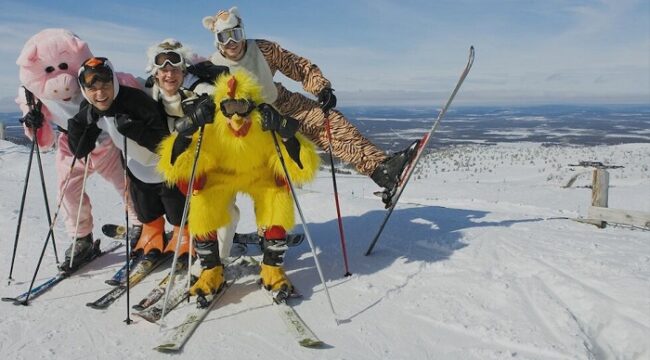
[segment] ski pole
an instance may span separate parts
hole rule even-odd
[[[39,173],[41,178],[41,182],[48,221],[50,226],[52,223],[47,194],[44,179],[44,175],[40,153],[40,149],[38,146],[37,141],[38,129],[32,129],[32,143],[24,183],[24,185],[18,219],[10,269],[8,280],[9,285],[13,279],[12,275],[13,271],[22,222],[28,186],[33,160],[34,151],[37,151],[37,160],[39,168]],[[34,104],[34,98],[32,93],[24,87],[26,99],[30,110],[36,110],[40,112],[40,102],[38,106]],[[59,263],[55,241],[53,236],[53,247],[56,263]]]
[[[59,198],[55,213],[51,223],[35,270],[31,281],[29,289],[26,296],[25,300],[20,303],[23,305],[28,305],[28,301],[39,270],[42,262],[47,245],[51,236],[53,236],[53,228],[56,222],[59,213],[62,206],[63,198],[68,187],[72,172],[76,163],[77,159],[77,152],[76,150],[67,174],[64,185],[59,195]],[[82,143],[87,133],[87,129],[85,129],[80,138],[80,143]]]
[[[126,302],[127,316],[124,322],[128,325],[132,323],[130,316],[130,268],[129,264],[130,260],[130,249],[129,228],[128,191],[129,187],[128,183],[127,166],[128,161],[127,143],[127,137],[124,136],[123,144],[124,168],[123,174],[124,186],[123,198],[125,211],[125,221],[126,231],[125,235],[126,243],[126,252],[125,256],[126,270]]]
[[[323,275],[315,248],[303,213],[296,193],[289,175],[289,173],[277,139],[276,132],[272,129],[271,134],[273,138],[276,151],[278,155],[281,164],[295,204],[300,216],[304,232],[310,246],[311,250],[320,279],[325,291],[331,311],[332,311],[336,323],[338,326],[339,321],[330,296],[328,288]]]
[[[38,164],[41,182],[41,185],[43,193],[48,223],[51,227],[52,221],[46,187],[44,174],[41,156],[39,147],[36,145],[37,164]],[[53,232],[52,235],[52,244],[56,263],[59,264],[58,254],[55,240]],[[38,129],[34,133],[34,138],[36,138],[37,133]]]
[[[48,224],[51,225],[52,221],[50,213],[49,202],[46,188],[41,156],[40,149],[36,140],[38,137],[38,128],[33,130],[34,132],[33,137],[35,144],[35,148],[37,157],[37,161],[41,180],[41,184],[46,208],[46,213],[48,220]],[[42,114],[41,110],[42,108],[42,102],[39,100],[37,103],[32,92],[27,89],[28,88],[23,87],[28,105],[32,109],[37,111]],[[59,264],[59,262],[54,233],[52,233],[52,242],[55,258],[56,263]]]
[[[17,223],[17,225],[14,244],[9,275],[8,278],[8,286],[13,279],[12,276],[16,254],[19,237],[20,233],[26,197],[31,170],[31,166],[35,149],[36,143],[36,138],[33,138],[27,167],[27,171],[25,177],[23,190]]]
[[[345,271],[344,278],[352,275],[349,270],[346,246],[345,238],[341,213],[338,194],[334,163],[333,156],[333,152],[332,139],[329,115],[329,110],[326,112],[324,112],[325,118],[325,122],[327,133],[328,138],[329,156],[332,178],[335,201],[336,208],[337,212],[337,218],[343,258],[344,262]]]
[[[178,236],[169,276],[169,280],[166,287],[164,300],[163,304],[162,313],[160,320],[161,328],[164,327],[164,321],[166,313],[168,300],[173,287],[175,276],[175,272],[178,256],[178,252],[183,239],[183,229],[187,223],[187,219],[189,211],[190,201],[192,195],[194,182],[196,174],[196,170],[202,144],[205,127],[203,124],[200,129],[195,150],[192,168],[191,172],[183,211],[180,226],[180,232]],[[188,267],[192,265],[189,262]],[[183,136],[179,134],[176,136]]]
[[[87,178],[89,166],[89,159],[87,155],[84,159],[85,163],[84,168],[84,172],[80,197],[76,220],[74,236],[69,264],[69,268],[72,269],[76,250],[76,245],[78,238],[78,231],[81,213],[81,210],[84,197],[86,180]]]

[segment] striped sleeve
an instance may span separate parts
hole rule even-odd
[[[311,94],[316,95],[325,87],[331,87],[330,81],[325,78],[318,66],[312,63],[308,60],[280,47],[277,43],[265,40],[259,39],[256,42],[271,70],[272,74],[279,71],[286,76],[291,79],[302,83],[303,89]]]

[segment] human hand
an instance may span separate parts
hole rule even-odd
[[[276,131],[282,138],[287,139],[294,136],[299,126],[299,122],[297,120],[290,117],[284,117],[280,115],[278,111],[268,104],[264,103],[257,106],[262,115],[262,129],[265,131]]]
[[[44,121],[44,117],[41,111],[35,110],[37,109],[32,109],[21,118],[20,121],[22,123],[27,127],[33,129],[38,129],[42,127]]]
[[[115,114],[114,119],[115,117],[115,122],[117,130],[122,134],[126,133],[130,128],[133,124],[133,120],[126,114]]]
[[[326,113],[333,108],[336,107],[337,101],[336,97],[333,93],[334,89],[327,87],[321,90],[318,95],[318,101],[324,113]]]
[[[211,97],[206,94],[199,95],[199,97],[185,100],[182,104],[184,114],[191,119],[194,124],[198,127],[202,126],[206,124],[213,123],[216,107]]]

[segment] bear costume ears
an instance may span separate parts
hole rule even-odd
[[[214,16],[208,16],[203,18],[202,21],[204,27],[214,33],[217,33],[227,29],[233,28],[238,26],[243,27],[243,24],[237,7],[232,7],[228,10],[221,10]]]

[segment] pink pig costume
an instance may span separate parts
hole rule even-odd
[[[77,73],[84,60],[93,56],[87,44],[70,31],[63,29],[44,29],[30,38],[25,44],[16,62],[19,67],[19,77],[23,86],[34,94],[35,98],[43,103],[42,110],[45,119],[44,124],[38,131],[37,142],[40,147],[51,148],[56,141],[57,148],[56,157],[57,182],[59,195],[63,190],[70,169],[70,179],[62,199],[62,205],[66,215],[65,223],[68,234],[73,237],[83,237],[91,233],[93,228],[90,198],[84,192],[78,228],[75,233],[75,228],[82,190],[85,162],[80,158],[71,169],[74,156],[68,145],[67,132],[67,121],[77,113],[83,97],[77,81]],[[121,196],[124,194],[125,182],[120,150],[116,148],[108,136],[98,138],[98,145],[88,156],[88,175],[97,172],[115,188]],[[133,87],[142,87],[132,75],[119,74],[120,82]],[[16,100],[24,114],[29,110],[26,103],[24,90],[21,86]],[[129,211],[131,224],[140,224],[135,215],[131,202],[129,200]],[[26,136],[33,140],[32,129],[24,128]],[[55,124],[59,130],[58,139],[50,123]]]

